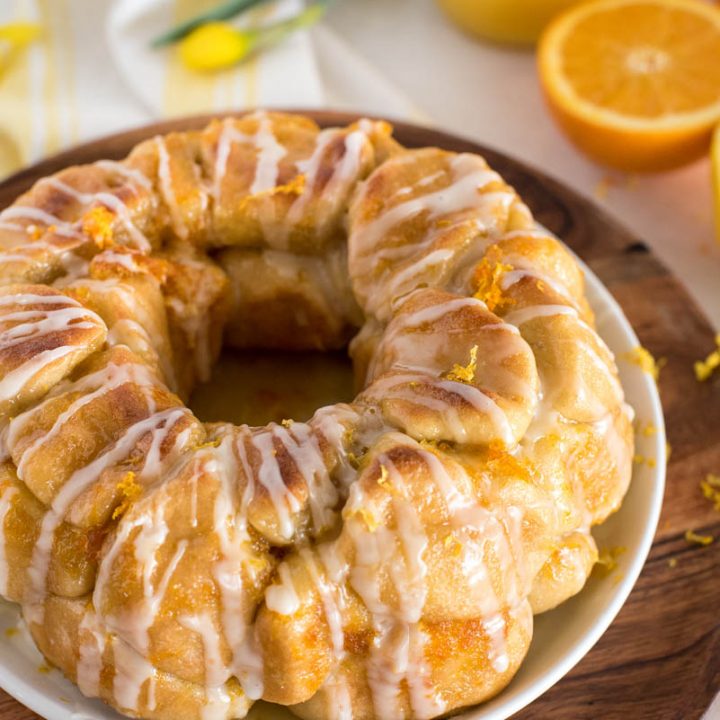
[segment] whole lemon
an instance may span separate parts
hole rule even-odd
[[[493,41],[516,44],[534,44],[544,28],[552,17],[563,10],[584,0],[436,0],[442,9],[461,27],[468,32]]]

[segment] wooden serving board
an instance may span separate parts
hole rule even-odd
[[[713,349],[713,331],[686,291],[641,241],[577,193],[526,164],[466,140],[434,130],[398,123],[395,136],[406,146],[439,146],[450,150],[480,153],[517,189],[541,223],[558,235],[591,266],[622,306],[644,346],[656,356],[668,359],[659,383],[672,453],[669,465],[665,501],[657,535],[645,569],[622,611],[597,645],[569,675],[515,717],[520,720],[698,720],[720,688],[720,515],[700,493],[699,482],[710,472],[720,473],[720,375],[703,385],[695,381],[692,364]],[[40,178],[71,164],[124,157],[135,143],[160,132],[203,127],[209,117],[169,121],[127,132],[72,149],[25,170],[0,184],[0,209]],[[0,691],[0,719],[27,720],[38,717]],[[683,534],[690,529],[718,536],[718,541],[707,547],[687,544]],[[334,112],[309,112],[321,125],[346,124],[352,117]]]

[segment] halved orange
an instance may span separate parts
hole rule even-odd
[[[699,0],[595,0],[575,7],[556,18],[545,31],[540,41],[538,58],[541,83],[554,116],[573,142],[593,159],[610,166],[629,171],[649,171],[669,169],[689,162],[707,153],[713,128],[720,120],[720,9]]]

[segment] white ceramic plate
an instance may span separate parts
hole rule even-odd
[[[628,550],[618,558],[618,567],[609,577],[599,578],[593,575],[581,593],[556,609],[536,618],[531,648],[520,670],[510,685],[494,699],[459,716],[459,720],[503,720],[530,703],[564,676],[591,649],[611,623],[630,593],[640,573],[652,543],[660,513],[665,482],[666,446],[663,417],[658,393],[653,379],[639,368],[623,359],[623,355],[640,343],[621,309],[597,277],[579,260],[586,273],[588,299],[595,313],[600,333],[618,359],[621,380],[628,400],[641,422],[655,424],[658,433],[650,437],[637,436],[637,453],[656,459],[655,467],[635,464],[631,486],[620,510],[593,533],[600,547],[623,546]],[[19,614],[15,606],[0,602],[0,686],[28,707],[49,720],[118,720],[122,717],[97,700],[88,700],[57,671],[40,671],[44,663],[23,626],[9,638],[5,630],[18,627]],[[258,720],[285,720],[295,717],[277,707],[257,704],[250,716]]]

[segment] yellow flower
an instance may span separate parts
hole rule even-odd
[[[263,26],[243,30],[218,21],[202,24],[184,37],[179,46],[180,57],[183,63],[190,69],[202,72],[208,72],[226,69],[244,60],[253,52],[280,42],[293,32],[313,24],[321,18],[326,8],[327,0],[318,0],[293,17]]]
[[[20,51],[33,42],[41,35],[41,29],[39,25],[33,23],[23,22],[17,22],[4,25],[0,25],[0,77]]]
[[[193,70],[208,72],[228,68],[238,63],[246,57],[254,46],[249,35],[225,23],[217,22],[211,22],[199,27],[182,40],[179,46],[180,58],[187,67]]]

